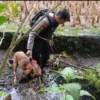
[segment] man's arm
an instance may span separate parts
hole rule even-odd
[[[55,29],[51,31],[51,33],[49,37],[49,42],[50,46],[53,46],[54,45],[53,41],[54,35],[54,33],[57,27]]]
[[[49,25],[49,22],[46,16],[45,18],[31,31],[33,32],[30,32],[27,44],[27,50],[32,50],[33,49],[34,41],[34,40],[36,36],[36,34],[39,35],[39,33]]]

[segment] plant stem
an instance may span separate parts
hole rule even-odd
[[[13,50],[15,46],[11,45],[8,49],[5,55],[4,61],[2,63],[0,67],[0,78],[1,78],[3,71],[6,67],[7,61],[7,60],[9,56]]]
[[[3,32],[3,35],[0,41],[0,47],[3,41],[5,36],[5,32]]]

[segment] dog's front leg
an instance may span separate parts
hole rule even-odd
[[[13,86],[15,87],[17,84],[17,72],[18,60],[15,54],[13,60],[13,64],[14,76],[14,82]]]
[[[39,75],[38,79],[40,86],[41,89],[42,87],[42,85],[40,76]]]
[[[33,90],[31,91],[33,95],[36,95],[36,93],[34,89],[34,86],[32,84],[32,80],[29,81],[30,88]]]
[[[15,70],[14,73],[14,82],[13,86],[15,87],[17,84],[17,76]]]
[[[13,68],[14,70],[14,82],[13,86],[16,87],[17,83],[17,68],[14,64]]]

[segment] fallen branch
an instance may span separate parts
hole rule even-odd
[[[68,63],[64,62],[66,61],[60,60],[60,62],[62,62],[66,64],[67,65],[71,66],[75,68],[80,69],[85,71],[87,69],[93,70],[97,72],[96,69],[88,67],[80,66],[78,66],[74,64],[75,65]]]
[[[3,41],[5,36],[5,32],[3,32],[3,36],[1,37],[0,38],[0,47]]]

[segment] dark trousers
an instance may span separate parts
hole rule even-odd
[[[43,67],[44,68],[46,64],[48,59],[49,59],[50,51],[49,43],[48,42],[43,40],[44,41],[39,42],[41,43],[35,43],[34,41],[34,46],[32,52],[33,52],[32,55],[33,59],[35,59],[40,66],[43,71]]]

